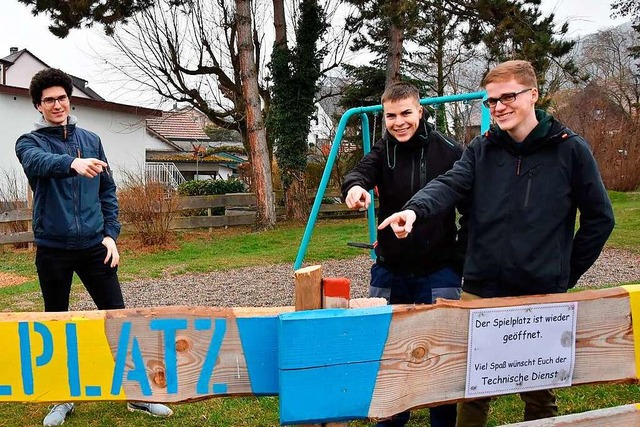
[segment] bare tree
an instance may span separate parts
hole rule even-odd
[[[626,30],[620,27],[603,30],[585,39],[580,57],[581,68],[589,74],[590,81],[604,90],[609,99],[613,101],[631,117],[637,117],[636,113],[640,105],[640,77],[639,60],[634,58],[631,49],[636,43],[636,33],[630,28]]]
[[[270,97],[264,78],[258,79],[257,69],[265,69],[262,47],[264,38],[262,29],[256,22],[263,24],[264,20],[251,20],[252,14],[269,15],[265,5],[258,2],[252,11],[250,2],[248,19],[237,11],[237,2],[230,0],[190,0],[178,6],[173,0],[157,0],[156,4],[133,15],[128,24],[117,27],[112,40],[119,54],[106,60],[114,67],[142,86],[152,90],[166,99],[189,104],[201,111],[218,127],[240,131],[252,169],[252,188],[257,194],[258,218],[256,222],[259,228],[270,228],[276,223],[273,203],[270,162],[270,152],[265,135],[262,108],[269,109]],[[241,24],[245,39],[240,40]]]
[[[173,0],[157,0],[157,4],[134,15],[126,25],[118,25],[112,40],[117,52],[115,55],[102,55],[105,61],[142,87],[152,90],[166,99],[190,104],[207,115],[214,124],[225,129],[234,129],[246,137],[247,131],[245,108],[240,77],[241,67],[236,42],[238,31],[233,0],[191,0],[183,6],[175,6]],[[261,28],[253,26],[250,30],[257,69],[263,69]],[[266,110],[269,105],[269,93],[264,83],[258,90]],[[245,148],[250,151],[246,143]]]
[[[243,96],[246,103],[247,138],[249,142],[253,167],[254,189],[257,200],[257,224],[263,229],[272,228],[276,222],[274,197],[272,191],[271,172],[267,150],[266,135],[260,102],[260,96],[257,77],[256,64],[254,60],[254,43],[252,37],[252,25],[250,0],[236,0],[236,18],[238,33],[237,44],[239,55]]]

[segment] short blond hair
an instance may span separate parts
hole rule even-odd
[[[381,100],[382,105],[386,102],[395,102],[410,98],[415,99],[419,104],[420,97],[418,89],[414,85],[410,83],[404,82],[396,82],[391,84],[387,87],[382,95]]]
[[[482,81],[481,87],[485,88],[489,83],[498,82],[504,82],[513,79],[522,85],[534,88],[537,88],[537,79],[535,71],[531,63],[525,60],[511,60],[499,64],[488,72]]]

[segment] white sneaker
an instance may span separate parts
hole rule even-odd
[[[127,402],[127,409],[132,412],[135,411],[139,411],[158,417],[167,417],[172,416],[173,412],[170,408],[165,405],[157,403],[133,402]]]
[[[57,404],[52,406],[48,415],[44,418],[43,422],[43,426],[47,427],[52,426],[59,426],[63,424],[66,418],[66,416],[72,413],[74,409],[74,403],[64,403],[62,404]]]

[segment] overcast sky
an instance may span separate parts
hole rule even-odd
[[[136,98],[117,90],[115,85],[106,78],[104,70],[96,60],[94,50],[101,50],[102,41],[99,28],[92,30],[73,30],[68,38],[61,40],[50,34],[47,28],[48,20],[45,16],[33,17],[26,6],[16,0],[2,0],[2,12],[0,16],[0,57],[8,56],[10,47],[26,48],[51,67],[56,67],[89,81],[92,88],[109,101],[136,104]],[[595,32],[598,29],[623,23],[624,19],[611,20],[609,6],[612,0],[542,0],[542,8],[545,13],[554,12],[558,22],[568,21],[570,25],[570,36],[575,37]]]

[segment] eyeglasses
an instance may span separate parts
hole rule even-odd
[[[66,104],[70,101],[67,95],[62,95],[58,97],[52,97],[42,98],[41,103],[48,107],[53,107],[57,101],[60,105]]]
[[[483,101],[483,105],[488,108],[492,108],[496,106],[499,100],[503,105],[509,104],[515,101],[518,95],[531,90],[534,88],[527,88],[516,92],[508,93],[504,94],[498,98],[488,98]]]

